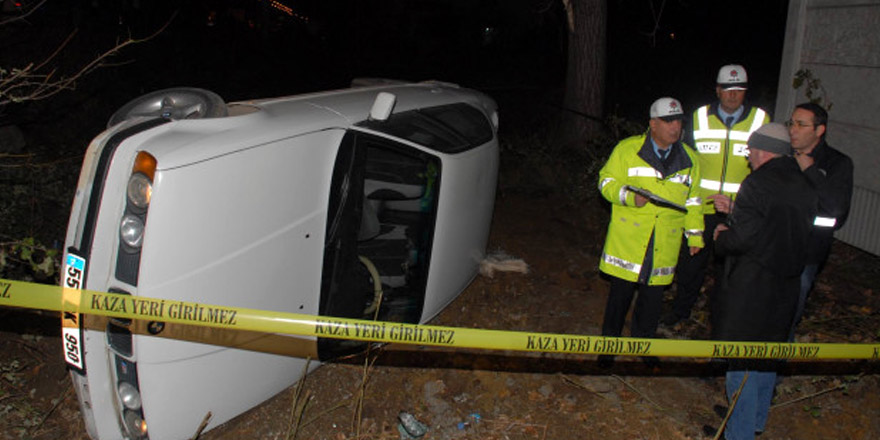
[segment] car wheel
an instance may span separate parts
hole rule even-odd
[[[181,87],[160,90],[146,94],[127,103],[114,113],[108,122],[108,128],[128,119],[141,116],[149,116],[160,117],[174,120],[185,119],[194,119],[223,117],[227,115],[227,106],[220,96],[210,91],[197,88]]]

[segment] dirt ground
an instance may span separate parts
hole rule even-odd
[[[398,430],[398,414],[404,410],[429,428],[423,439],[704,439],[703,425],[719,426],[721,419],[713,410],[713,405],[725,404],[722,364],[706,360],[663,358],[659,369],[650,369],[637,358],[620,358],[610,371],[597,368],[594,356],[546,355],[388,345],[375,351],[365,372],[363,356],[321,366],[299,386],[285,390],[262,405],[199,437],[205,440],[248,439],[297,439],[332,440],[405,438]],[[528,194],[502,188],[499,192],[489,250],[524,259],[531,269],[528,274],[498,273],[492,278],[479,276],[463,294],[430,323],[437,325],[598,335],[608,286],[596,269],[608,215],[598,200],[577,204],[548,194]],[[56,316],[0,308],[0,439],[87,439],[61,355]],[[880,439],[880,383],[877,364],[864,361],[787,363],[763,439]],[[880,338],[880,301],[875,294],[880,276],[880,259],[837,242],[830,261],[809,301],[799,337],[803,341],[876,343]],[[708,338],[707,316],[703,297],[690,321],[660,333],[667,338]]]

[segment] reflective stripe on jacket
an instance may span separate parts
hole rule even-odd
[[[747,142],[750,135],[761,126],[770,122],[769,115],[760,108],[752,107],[731,127],[727,127],[714,110],[717,109],[717,104],[702,106],[693,113],[693,136],[695,148],[699,154],[700,168],[702,178],[699,184],[704,205],[704,213],[710,214],[715,212],[713,202],[706,196],[721,193],[734,198],[739,189],[741,183],[750,171],[747,158],[748,154]]]
[[[654,152],[651,142],[645,134],[624,139],[616,146],[608,160],[599,172],[599,189],[605,199],[612,203],[612,211],[600,266],[601,271],[624,280],[636,282],[646,261],[652,266],[647,283],[651,285],[669,285],[672,281],[680,250],[682,237],[687,237],[689,246],[703,247],[703,225],[702,206],[697,185],[700,175],[696,153],[680,143],[673,144],[666,162],[661,162]],[[650,202],[641,207],[636,207],[634,193],[625,189],[625,185],[641,188],[667,200],[686,207],[687,213],[682,212]]]
[[[819,195],[819,207],[818,214],[814,220],[807,253],[807,264],[820,264],[824,263],[832,245],[834,232],[844,226],[849,214],[853,190],[853,170],[854,166],[851,158],[826,143],[824,139],[808,154],[814,159],[814,164],[802,171]]]

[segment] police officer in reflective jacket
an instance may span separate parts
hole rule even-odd
[[[698,184],[703,202],[703,211],[706,234],[704,235],[707,251],[692,256],[683,248],[678,270],[677,291],[671,312],[663,316],[663,324],[671,326],[689,317],[704,281],[705,273],[713,247],[712,232],[716,225],[724,221],[724,217],[715,207],[726,209],[735,198],[742,181],[749,173],[747,140],[752,133],[771,120],[768,113],[760,108],[749,105],[744,101],[749,79],[742,65],[730,64],[720,68],[716,81],[717,102],[698,108],[693,114],[692,130],[689,134],[692,139],[685,139],[697,150],[700,164],[701,179]]]
[[[647,133],[620,141],[599,173],[599,191],[613,205],[599,270],[610,277],[611,285],[601,333],[606,336],[620,336],[636,289],[638,294],[631,324],[631,337],[654,338],[662,307],[662,291],[672,282],[683,237],[687,238],[690,253],[697,253],[703,246],[703,227],[702,204],[699,194],[700,167],[695,152],[680,141],[683,113],[680,101],[669,97],[657,99],[650,108],[650,127]],[[603,368],[611,365],[614,357],[604,356],[598,360]],[[645,358],[646,364],[656,365],[656,358]]]

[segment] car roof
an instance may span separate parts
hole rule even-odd
[[[382,91],[396,96],[393,114],[415,109],[458,103],[468,103],[479,109],[489,117],[495,110],[495,103],[487,96],[477,91],[461,88],[453,84],[432,81],[428,82],[401,84],[389,84],[275,98],[240,101],[228,104],[231,116],[220,118],[177,120],[151,130],[139,149],[146,149],[159,159],[160,169],[175,168],[277,140],[323,130],[345,129],[368,118],[375,98]]]
[[[488,113],[495,108],[490,98],[475,91],[461,88],[454,84],[435,81],[427,81],[418,83],[396,84],[360,87],[317,93],[237,103],[258,106],[269,112],[281,114],[295,110],[304,103],[324,108],[338,114],[353,123],[367,119],[375,97],[381,92],[390,93],[396,96],[395,113],[421,108],[436,106],[459,102],[467,102]]]

